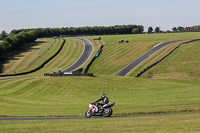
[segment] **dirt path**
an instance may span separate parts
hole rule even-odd
[[[16,67],[17,66],[25,59],[25,56],[26,57],[32,52],[27,52],[27,53],[23,55],[23,57],[20,57],[19,60],[18,60],[7,70],[2,74],[5,74],[13,71]]]
[[[23,57],[19,57],[19,59],[8,69],[4,72],[1,74],[14,73],[14,69],[28,56],[34,51],[26,51],[28,52],[24,52],[26,53],[22,55],[20,54],[21,55],[17,54],[20,56],[21,56]],[[26,50],[28,50],[33,47],[35,48],[39,48],[42,46],[39,45],[35,46],[35,43],[33,43],[28,46],[24,48]],[[8,63],[3,66],[5,67],[7,65],[9,65],[9,63]],[[38,40],[40,39],[36,40],[36,42],[41,40]],[[25,51],[23,50],[20,52]]]

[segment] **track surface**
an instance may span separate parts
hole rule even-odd
[[[0,81],[3,80],[16,79],[21,78],[34,77],[38,77],[43,75],[36,75],[34,76],[25,76],[13,77],[4,78],[0,78]]]
[[[173,41],[169,41],[158,44],[158,45],[147,52],[132,62],[126,66],[116,73],[113,75],[118,76],[125,76],[132,70],[140,64],[147,59],[152,55],[165,46],[169,44],[182,41],[187,41],[185,40],[177,40]]]
[[[69,119],[67,120],[72,119],[88,119],[90,118],[80,117],[46,117],[30,118],[8,118],[4,117],[6,118],[0,118],[0,121],[4,121],[13,120],[11,121],[16,120],[60,120]],[[150,116],[159,116],[174,115],[178,115],[191,114],[195,114],[200,113],[200,112],[191,112],[187,113],[174,113],[158,114],[148,114],[134,115],[130,115],[124,116],[126,115],[122,116],[110,116],[114,118],[130,117],[143,117],[147,116],[145,117]],[[90,117],[93,118],[104,118],[102,117]]]
[[[91,42],[86,39],[80,38],[75,38],[81,40],[84,44],[85,47],[82,55],[81,56],[77,61],[78,62],[76,62],[71,66],[63,71],[64,72],[70,72],[82,66],[87,60],[90,56],[92,52],[93,49],[92,46]]]
[[[92,52],[92,48],[93,50],[91,42],[86,39],[80,38],[75,38],[80,40],[84,43],[84,47],[85,47],[82,55],[81,56],[77,61],[77,62],[73,64],[73,65],[68,68],[63,71],[65,72],[70,72],[78,68],[85,63],[91,54]],[[15,79],[20,78],[33,77],[35,76],[21,76],[17,77],[12,77],[4,78],[0,78],[0,81],[3,80]]]

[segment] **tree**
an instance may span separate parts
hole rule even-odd
[[[10,46],[8,42],[4,40],[1,42],[0,43],[0,63],[2,58],[3,59],[6,55]]]
[[[143,33],[144,29],[145,28],[141,25],[139,25],[137,26],[140,31],[140,33]]]
[[[184,27],[179,26],[177,29],[177,31],[181,32],[184,28]]]
[[[169,33],[172,31],[168,30],[165,32]]]
[[[0,35],[0,40],[3,40],[6,36],[7,38],[7,33],[4,31],[2,31]]]
[[[153,32],[153,28],[151,27],[148,28],[148,33],[152,33]]]
[[[139,28],[135,28],[132,30],[132,34],[139,34],[140,32]]]
[[[156,26],[155,31],[157,34],[160,30],[160,28],[158,27],[157,28]]]
[[[177,28],[175,27],[173,27],[172,30],[173,32],[177,32]]]

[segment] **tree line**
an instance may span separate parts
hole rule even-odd
[[[173,27],[172,30],[174,32],[200,32],[200,26],[184,27],[180,26],[178,27]]]
[[[120,34],[134,34],[143,33],[144,29],[145,28],[141,25],[117,25],[113,26],[109,26],[107,27],[103,26],[85,27],[80,27],[74,28],[76,27],[56,28],[39,28],[34,30],[37,30],[39,33],[39,37],[48,37],[64,35],[71,35],[69,36],[78,35],[103,35]],[[136,30],[137,28],[137,32],[134,32],[134,28]]]
[[[19,49],[26,45],[28,43],[33,42],[37,39],[38,35],[38,32],[35,30],[31,30],[25,31],[27,30],[23,30],[19,32],[13,32],[13,31],[8,35],[4,36],[3,40],[0,41],[0,61],[4,59],[8,54],[8,53]]]
[[[156,33],[157,33],[161,32],[160,27],[156,27],[154,31]],[[153,27],[149,27],[147,32],[149,33],[153,33]]]
[[[124,34],[140,34],[144,32],[144,27],[141,25],[117,25],[113,26],[104,26],[84,27],[72,27],[52,28],[43,28],[29,29],[25,29],[13,30],[8,34],[4,31],[1,32],[0,37],[0,61],[7,56],[9,52],[12,52],[21,48],[27,44],[28,43],[33,42],[38,38],[49,37],[65,35],[66,36],[87,35],[103,35]],[[179,26],[180,27],[173,27],[172,30],[174,32],[200,32],[200,26],[187,27],[183,27]],[[153,33],[153,32],[157,33],[162,32],[158,26],[154,29],[151,27],[148,28],[148,33]]]
[[[5,58],[9,54],[7,53],[12,52],[21,48],[27,44],[28,43],[33,42],[38,38],[49,37],[65,35],[66,36],[85,35],[101,35],[120,34],[136,34],[143,33],[144,29],[145,28],[141,25],[117,25],[113,26],[106,26],[108,27],[103,26],[85,27],[73,27],[53,28],[45,28],[29,29],[25,29],[13,30],[8,34],[4,31],[1,32],[0,37],[0,61]]]

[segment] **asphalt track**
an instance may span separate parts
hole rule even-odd
[[[4,78],[0,78],[0,81],[12,79],[24,78],[29,77],[38,77],[43,75],[36,75],[34,76],[25,76],[13,77]]]
[[[116,73],[113,75],[118,76],[125,76],[130,72],[136,67],[151,56],[152,55],[165,46],[169,44],[177,42],[185,41],[187,40],[177,40],[173,41],[169,41],[161,43],[157,45],[153,48],[138,58],[126,66]]]
[[[64,72],[70,72],[82,66],[87,60],[90,56],[92,52],[93,49],[92,44],[91,42],[86,39],[80,38],[75,38],[80,40],[84,43],[84,47],[85,47],[83,52],[79,59],[71,66],[63,71]]]
[[[73,65],[68,68],[63,71],[65,72],[70,72],[82,66],[87,60],[90,56],[92,52],[93,49],[92,44],[91,42],[86,39],[80,38],[75,38],[81,40],[83,42],[84,46],[84,50],[81,56]],[[0,78],[0,81],[5,80],[15,79],[20,78],[33,77],[37,77],[35,76],[20,76],[18,77],[12,77],[4,78]]]
[[[89,118],[81,117],[39,117],[35,118],[37,117],[33,118],[16,118],[2,117],[4,118],[0,118],[0,121],[7,121],[11,120],[9,121],[20,120],[63,120],[78,119],[86,119],[101,118],[110,118],[108,117],[93,117]],[[136,115],[132,115],[116,116],[111,116],[111,118],[120,118],[135,117],[141,117],[156,116],[163,116],[174,115],[178,115],[193,114],[199,114],[200,112],[187,112],[185,113],[174,113],[158,114],[146,114]]]

